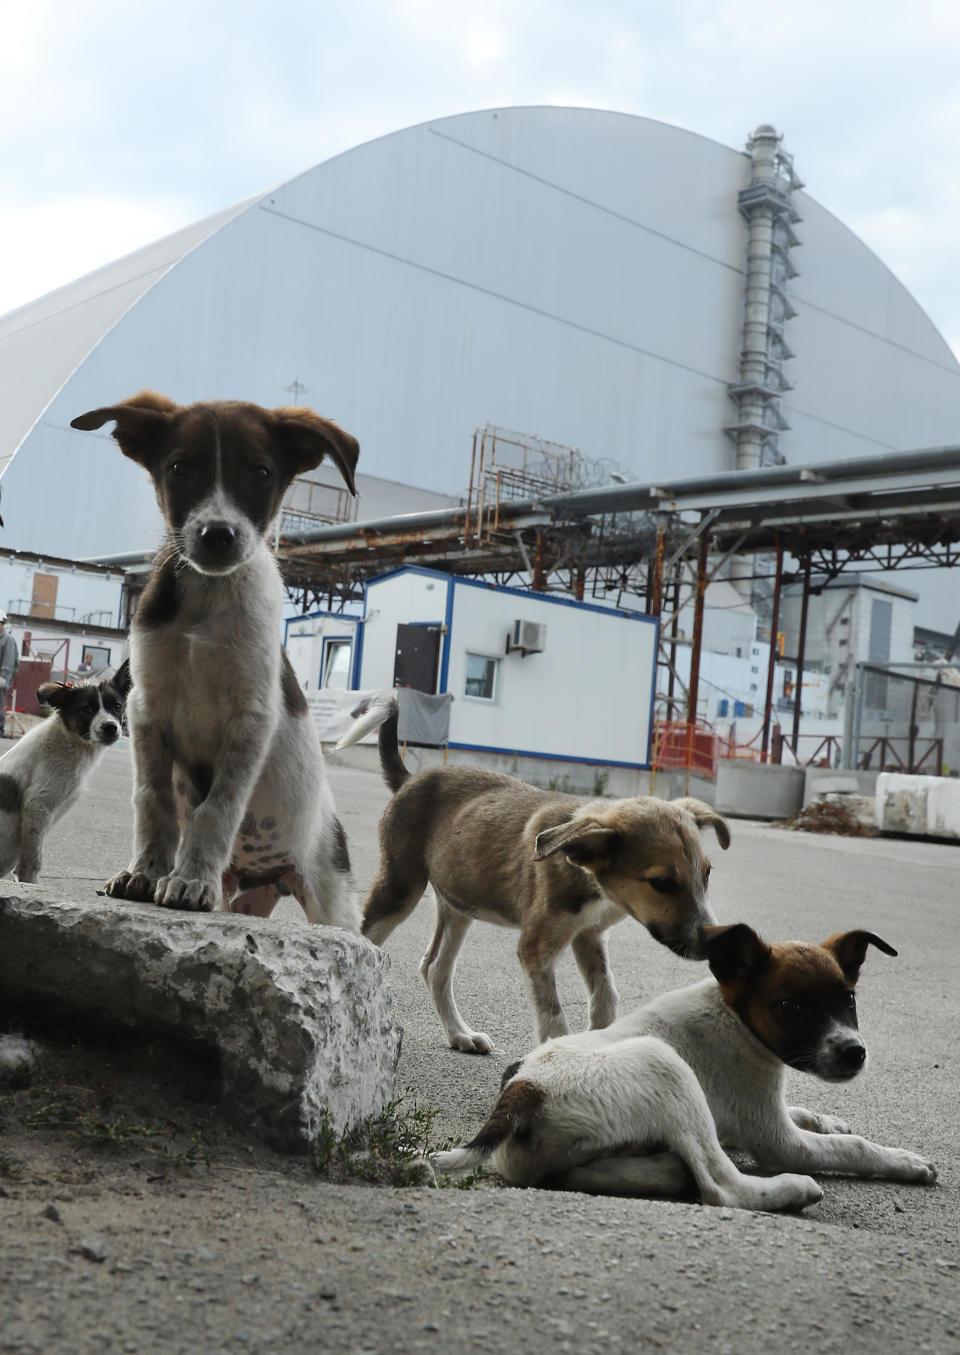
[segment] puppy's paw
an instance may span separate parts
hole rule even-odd
[[[798,1211],[821,1200],[823,1196],[823,1189],[816,1180],[809,1176],[785,1173],[770,1179],[768,1184],[771,1189],[770,1199],[765,1208],[786,1211]]]
[[[932,1163],[916,1154],[902,1149],[897,1155],[898,1160],[890,1173],[884,1173],[885,1178],[918,1184],[931,1185],[935,1183],[938,1178],[938,1171]]]
[[[827,1115],[816,1116],[819,1122],[815,1128],[815,1132],[826,1134],[849,1135],[853,1132],[848,1122],[838,1117]]]
[[[216,909],[219,905],[221,897],[220,880],[212,881],[172,874],[163,877],[157,882],[154,896],[154,900],[159,906],[188,911],[208,912]]]
[[[493,1041],[483,1032],[464,1031],[451,1036],[450,1041],[451,1047],[461,1052],[485,1055],[491,1053],[493,1049]]]
[[[141,872],[121,871],[105,884],[105,891],[108,896],[132,901],[153,902],[157,881]]]

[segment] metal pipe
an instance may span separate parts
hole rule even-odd
[[[855,669],[854,692],[854,719],[852,745],[852,761],[848,764],[855,770],[859,769],[860,761],[860,747],[863,706],[865,691],[865,663],[857,662]]]
[[[804,664],[810,589],[811,561],[809,555],[805,561],[798,646],[796,680],[796,691],[794,708],[792,738],[792,752],[799,762],[798,744],[802,702],[803,670]]]
[[[688,697],[687,720],[691,725],[695,724],[697,717],[700,660],[701,654],[707,571],[708,542],[706,532],[700,537],[698,561],[696,595]]]
[[[676,672],[676,660],[678,629],[678,618],[680,606],[680,595],[682,566],[678,564],[674,567],[673,614],[670,625],[669,666],[667,697],[667,719],[672,720],[673,716]]]
[[[775,673],[777,629],[779,621],[779,612],[782,578],[783,548],[778,537],[776,551],[776,570],[770,630],[770,651],[768,669],[764,719],[761,750],[761,762],[767,762],[771,721],[774,679]]]

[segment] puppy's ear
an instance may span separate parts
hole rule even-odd
[[[540,862],[561,850],[570,862],[579,866],[595,866],[611,854],[619,838],[617,831],[602,824],[595,819],[581,818],[543,831],[537,836],[534,860]]]
[[[704,927],[706,957],[712,973],[721,985],[743,982],[770,957],[770,949],[754,930],[743,923],[725,927],[711,926]]]
[[[690,813],[697,824],[698,828],[711,827],[715,830],[717,839],[724,851],[729,847],[731,838],[728,824],[711,806],[700,800],[690,797],[684,797],[669,802],[672,806]]]
[[[72,685],[54,682],[48,682],[40,685],[36,690],[37,702],[59,709],[66,705],[76,690]]]
[[[110,680],[110,684],[116,689],[125,701],[132,685],[132,680],[130,670],[129,657],[122,662]]]
[[[155,392],[145,391],[119,404],[90,411],[71,420],[71,427],[86,431],[98,429],[111,420],[116,424],[112,434],[124,454],[149,470],[159,442],[168,431],[178,407],[172,400]]]
[[[860,970],[865,959],[868,946],[873,945],[888,955],[897,956],[898,952],[890,945],[876,935],[867,931],[857,930],[833,935],[823,942],[823,947],[834,955],[848,981],[855,984],[858,979]]]
[[[318,466],[327,455],[336,464],[350,492],[356,494],[354,475],[359,453],[359,446],[356,440],[333,422],[318,415],[308,408],[294,407],[282,407],[268,412],[273,431],[280,444],[292,477]]]

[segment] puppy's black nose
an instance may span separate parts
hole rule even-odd
[[[115,725],[106,725],[101,728],[100,734],[100,738],[103,743],[110,744],[118,740],[119,735],[119,727]]]
[[[227,523],[214,522],[205,525],[201,528],[200,535],[201,546],[210,557],[222,557],[228,555],[233,548],[236,538],[236,530]]]
[[[866,1061],[866,1050],[863,1044],[855,1041],[842,1046],[837,1052],[839,1061],[844,1069],[852,1072],[860,1069]]]

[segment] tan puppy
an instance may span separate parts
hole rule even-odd
[[[690,798],[668,803],[649,797],[594,801],[537,789],[511,777],[469,767],[434,768],[411,777],[400,757],[397,740],[397,706],[394,697],[379,698],[337,746],[345,747],[379,725],[379,747],[383,776],[395,795],[379,822],[380,866],[364,907],[363,933],[379,945],[413,911],[429,882],[437,895],[437,924],[432,943],[420,966],[450,1045],[465,1052],[488,1053],[492,1047],[489,1037],[466,1026],[453,998],[452,984],[457,954],[471,922],[477,919],[520,929],[519,958],[528,981],[540,1041],[568,1031],[557,991],[554,968],[560,952],[570,944],[590,995],[590,1028],[606,1027],[617,1015],[618,998],[607,958],[606,930],[629,916],[643,924],[654,938],[687,958],[703,959],[703,926],[716,922],[706,898],[710,868],[698,828],[712,825],[723,848],[729,845],[728,825],[708,805]]]

